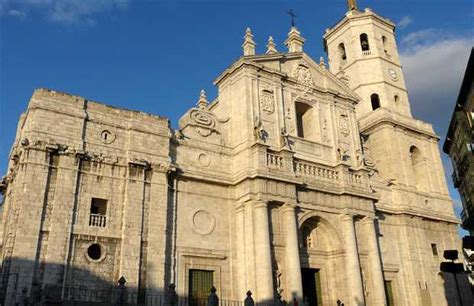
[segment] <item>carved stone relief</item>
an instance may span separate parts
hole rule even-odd
[[[269,114],[272,114],[275,110],[275,102],[274,93],[273,89],[269,86],[263,86],[263,87],[260,93],[260,104],[263,111]]]
[[[314,84],[310,69],[309,70],[309,65],[303,61],[300,61],[300,62],[297,66],[292,73],[292,77],[293,77],[297,80],[298,84],[299,87],[306,92],[311,92],[313,87],[314,87]]]
[[[180,124],[182,132],[187,125],[192,126],[200,136],[207,137],[214,133],[217,134],[221,134],[219,128],[218,123],[226,123],[230,118],[218,119],[213,113],[205,109],[193,108],[189,112]]]
[[[338,121],[340,133],[345,137],[349,136],[350,134],[350,126],[349,117],[347,113],[343,112],[341,112],[339,116],[339,120]]]

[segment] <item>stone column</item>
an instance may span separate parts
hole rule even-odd
[[[363,225],[366,231],[366,239],[368,250],[368,255],[369,265],[372,287],[372,305],[386,305],[386,299],[384,281],[383,273],[377,238],[376,233],[374,221],[375,219],[372,217],[366,217],[363,221]]]
[[[255,258],[257,293],[258,301],[262,302],[267,301],[273,301],[274,297],[272,269],[271,251],[268,212],[267,202],[256,202],[254,206],[254,221],[255,219],[254,228]]]
[[[355,232],[353,216],[351,215],[345,215],[342,219],[342,227],[344,232],[346,255],[346,263],[345,276],[347,280],[347,287],[349,302],[348,304],[352,306],[357,306],[364,305],[364,294],[361,276],[361,272],[359,260],[356,236]]]
[[[299,255],[298,232],[298,228],[297,224],[294,204],[285,204],[283,207],[283,213],[284,217],[286,241],[285,242],[286,271],[287,286],[287,291],[291,296],[292,301],[295,296],[298,300],[302,300],[303,294],[302,285],[301,268]]]

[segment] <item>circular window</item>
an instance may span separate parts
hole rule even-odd
[[[91,260],[100,260],[102,256],[102,249],[100,245],[96,243],[94,243],[89,246],[87,250],[87,254]]]
[[[115,135],[111,132],[108,130],[103,130],[100,135],[101,139],[104,143],[108,144],[112,143],[115,139]]]

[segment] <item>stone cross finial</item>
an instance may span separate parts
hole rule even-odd
[[[303,52],[303,47],[305,40],[301,35],[301,34],[296,27],[292,27],[289,33],[288,32],[288,37],[286,41],[285,40],[285,44],[288,48],[289,53],[299,52]]]
[[[256,43],[254,42],[252,33],[250,28],[247,28],[246,31],[244,38],[244,41],[242,46],[243,48],[244,56],[255,55],[255,51]]]
[[[278,50],[276,48],[276,44],[275,44],[272,36],[269,36],[268,42],[267,45],[267,49],[266,54],[273,54],[278,53]]]
[[[206,93],[204,89],[202,89],[200,93],[200,96],[198,101],[196,105],[201,109],[205,109],[208,105],[208,101],[206,95]]]

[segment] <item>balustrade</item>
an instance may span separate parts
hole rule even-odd
[[[105,227],[106,225],[106,217],[105,215],[95,214],[90,214],[89,225],[89,226],[98,227]]]
[[[308,177],[318,177],[331,180],[337,180],[339,179],[339,175],[338,171],[336,171],[329,169],[317,166],[309,163],[299,161],[295,161],[295,172],[300,175],[302,175]]]
[[[267,152],[267,166],[272,168],[276,168],[283,169],[284,167],[284,158],[278,155],[273,153]]]

